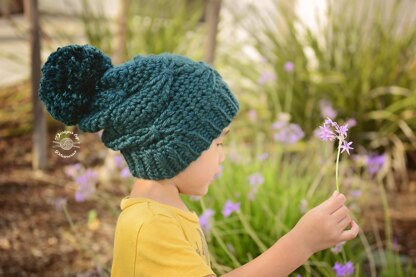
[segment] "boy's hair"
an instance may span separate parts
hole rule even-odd
[[[204,62],[196,62],[184,56],[168,53],[156,55],[138,55],[121,65],[113,66],[110,58],[92,45],[76,45],[72,44],[59,48],[49,56],[42,68],[39,95],[41,100],[52,117],[67,125],[78,125],[81,130],[87,132],[97,132],[104,128],[101,139],[105,145],[114,150],[119,150],[124,157],[133,176],[140,178],[157,180],[174,177],[200,156],[202,152],[210,147],[212,140],[218,137],[224,128],[228,126],[239,111],[239,102],[216,70]]]

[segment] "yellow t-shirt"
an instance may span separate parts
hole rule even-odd
[[[141,197],[133,198],[127,196],[120,201],[121,212],[118,218],[115,230],[112,268],[111,277],[120,277],[155,276],[160,277],[167,276],[171,277],[178,276],[204,277],[211,274],[217,276],[211,269],[210,258],[206,241],[200,225],[198,215],[194,212],[187,212],[181,209],[150,199]]]

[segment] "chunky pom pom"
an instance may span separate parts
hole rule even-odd
[[[59,48],[49,56],[46,62],[42,68],[42,75],[39,93],[40,98],[44,103],[47,110],[53,118],[62,122],[66,125],[77,125],[83,116],[90,113],[91,102],[97,93],[96,88],[97,83],[107,70],[112,68],[111,59],[100,51],[98,48],[88,45],[69,45]]]

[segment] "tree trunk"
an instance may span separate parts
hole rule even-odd
[[[45,113],[38,97],[41,72],[40,47],[40,29],[39,25],[38,2],[37,0],[30,0],[29,8],[30,22],[30,40],[31,62],[31,71],[32,93],[32,100],[34,119],[33,123],[32,146],[32,168],[35,170],[44,170],[47,166],[47,151],[46,147],[47,143],[47,137]]]
[[[10,19],[11,12],[10,9],[10,0],[2,0],[1,3],[1,12],[3,17],[7,19]]]
[[[112,58],[114,66],[120,64],[125,61],[126,57],[127,31],[128,25],[127,27],[128,14],[130,6],[131,0],[119,0],[119,11],[117,21],[116,47]]]
[[[216,39],[218,31],[218,27],[220,11],[221,7],[221,0],[209,0],[208,3],[206,12],[207,26],[207,35],[205,53],[205,61],[213,66],[214,63],[216,47]]]

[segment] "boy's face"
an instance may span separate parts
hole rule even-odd
[[[205,150],[199,157],[198,159],[193,162],[183,171],[174,177],[180,193],[188,195],[201,196],[205,195],[208,191],[208,186],[214,179],[215,175],[220,172],[220,166],[224,159],[224,150],[222,144],[226,135],[230,129],[228,125],[219,137],[213,140],[209,149]]]

